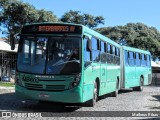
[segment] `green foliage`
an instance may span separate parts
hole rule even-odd
[[[81,13],[80,11],[76,11],[70,10],[71,11],[67,12],[62,16],[61,21],[64,22],[73,23],[82,24],[91,28],[97,27],[99,24],[104,24],[104,18],[101,16],[93,16],[89,14],[81,14]]]
[[[0,86],[7,87],[14,87],[16,85],[14,83],[8,82],[1,82],[0,80]]]
[[[27,3],[24,3],[18,0],[0,0],[0,23],[1,23],[0,25],[6,28],[8,32],[7,34],[6,32],[6,37],[10,38],[10,40],[12,40],[14,35],[15,34],[19,32],[24,24],[28,23],[45,22],[56,22],[58,20],[54,14],[50,11],[40,10],[35,9],[35,7]]]
[[[121,39],[125,39],[127,41],[127,45],[133,47],[139,48],[141,49],[148,50],[152,53],[153,57],[160,56],[160,54],[158,50],[159,47],[160,49],[160,35],[159,31],[155,28],[153,27],[149,27],[142,23],[128,23],[127,25],[121,26],[109,27],[97,29],[97,31],[110,38],[118,43]]]

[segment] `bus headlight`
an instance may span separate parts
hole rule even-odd
[[[71,89],[79,85],[80,79],[80,75],[78,74],[71,83],[69,88]]]

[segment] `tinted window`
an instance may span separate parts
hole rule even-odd
[[[136,60],[135,63],[136,61],[136,66],[140,66],[141,65],[140,60],[140,54],[138,53],[137,52],[135,58],[136,56]]]
[[[112,46],[112,54],[115,55],[115,48],[116,47]]]
[[[125,53],[125,64],[128,65],[128,51],[126,49],[124,55]]]
[[[133,52],[129,52],[129,64],[130,66],[134,66],[134,53]]]
[[[99,44],[99,40],[98,40],[94,38],[92,38],[92,58],[93,62],[99,62],[100,61],[100,57]]]
[[[104,42],[101,41],[101,52],[105,52],[105,47]]]
[[[130,59],[134,59],[134,53],[133,52],[129,52],[129,57]]]
[[[141,66],[146,66],[146,64],[145,55],[143,54],[141,54],[141,59],[142,57],[141,62]]]
[[[115,55],[117,56],[121,55],[119,53],[119,48],[116,48],[116,49],[115,53],[116,51]]]
[[[150,57],[150,55],[147,55],[147,66],[151,66]]]
[[[111,51],[111,45],[109,44],[107,44],[107,53],[110,53]]]
[[[100,60],[100,53],[99,55],[100,52],[96,50],[93,50],[92,53],[92,60],[95,62],[99,62]]]
[[[98,40],[94,38],[92,38],[92,49],[95,50],[99,50],[99,40]]]
[[[84,61],[91,61],[91,52],[87,50],[87,40],[89,39],[84,39]]]

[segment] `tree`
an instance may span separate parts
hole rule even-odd
[[[153,57],[160,56],[160,54],[158,48],[160,48],[160,35],[159,31],[155,28],[153,27],[149,27],[146,25],[142,23],[129,23],[123,26],[107,27],[105,28],[95,29],[99,32],[113,40],[117,42],[117,43],[122,42],[124,42],[124,41],[121,40],[125,40],[125,41],[125,45],[127,42],[127,45],[133,47],[142,49],[147,50],[149,50],[153,56]]]
[[[56,22],[58,20],[54,14],[50,11],[40,10],[35,9],[35,7],[27,3],[24,3],[20,1],[16,0],[14,0],[12,3],[11,0],[1,0],[0,9],[1,7],[0,14],[0,22],[1,27],[5,27],[7,30],[7,32],[5,32],[7,38],[9,38],[9,40],[13,40],[13,36],[17,33],[19,33],[23,25],[25,25],[27,23],[31,24],[29,23],[44,22]]]
[[[82,24],[87,26],[91,28],[95,28],[96,27],[100,24],[104,24],[104,18],[101,16],[95,16],[88,14],[81,14],[81,13],[80,11],[76,11],[70,10],[70,11],[65,13],[60,20],[63,22],[73,23]]]

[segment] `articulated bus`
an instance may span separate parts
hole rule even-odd
[[[141,89],[143,85],[148,85],[150,82],[151,74],[150,57],[150,53],[146,51],[141,50],[128,47],[121,46],[115,42],[104,36],[82,25],[65,23],[38,23],[36,24],[24,25],[19,36],[19,43],[17,63],[16,86],[16,96],[24,100],[50,101],[54,102],[69,103],[86,103],[90,106],[94,106],[99,97],[108,93],[112,93],[112,96],[117,96],[119,90],[123,88],[128,88],[133,87]]]
[[[143,89],[143,85],[146,85],[151,84],[152,77],[151,60],[151,55],[149,51],[146,51],[135,48],[123,46],[121,48],[121,88],[133,88],[135,90],[142,91]]]

